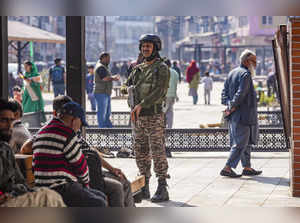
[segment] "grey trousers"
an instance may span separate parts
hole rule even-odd
[[[166,113],[165,111],[166,117],[166,127],[168,128],[172,128],[173,126],[174,115],[174,111],[175,97],[167,97],[166,102],[166,109],[165,107]]]
[[[205,104],[210,104],[211,92],[209,89],[204,89],[204,98]]]
[[[116,176],[106,171],[103,172],[105,184],[105,188],[103,192],[108,196],[109,204],[109,206],[114,207],[135,207],[134,199],[133,199],[130,182],[126,180],[122,180]]]
[[[244,125],[238,122],[235,122],[231,121],[229,125],[230,137],[230,141],[231,149],[229,157],[227,161],[226,165],[231,167],[232,168],[236,168],[239,162],[240,160],[241,162],[243,167],[251,167],[251,149],[253,144],[254,146],[257,142],[258,133],[258,129],[257,125]]]

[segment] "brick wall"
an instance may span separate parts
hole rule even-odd
[[[294,19],[296,18],[290,20],[289,27],[289,40],[290,48],[289,46],[290,60],[290,71],[291,79],[290,77],[291,85],[291,116],[292,134],[291,155],[290,170],[291,184],[290,184],[292,196],[300,197],[300,19]]]

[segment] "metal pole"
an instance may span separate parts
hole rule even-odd
[[[21,41],[17,41],[17,54],[18,68],[18,73],[19,73],[22,71],[21,66],[22,62],[22,58],[21,51],[22,53]]]
[[[266,68],[265,63],[266,49],[267,48],[263,47],[263,62],[262,60],[263,64],[263,70],[266,75],[265,68]]]
[[[107,25],[106,16],[104,16],[104,51],[107,52]]]
[[[1,90],[0,91],[0,98],[8,98],[8,36],[7,25],[8,27],[7,20],[7,16],[0,16],[0,46],[1,50],[0,55],[0,86]]]
[[[86,64],[85,59],[85,16],[66,16],[66,58],[67,84],[66,82],[67,95],[71,97],[75,101],[82,105],[85,110],[85,68]]]

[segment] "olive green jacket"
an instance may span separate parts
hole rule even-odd
[[[149,65],[145,63],[136,66],[131,73],[124,85],[129,86],[134,86],[134,97],[135,105],[140,104],[144,108],[149,108],[154,105],[162,105],[166,97],[167,91],[169,87],[170,72],[168,66],[164,63],[162,59],[157,59],[153,64]]]

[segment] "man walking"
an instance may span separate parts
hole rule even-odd
[[[252,77],[255,73],[256,63],[256,57],[255,53],[249,50],[246,50],[241,54],[240,59],[241,65],[230,72],[224,86],[222,94],[222,104],[228,107],[225,112],[226,117],[229,121],[230,139],[231,151],[225,167],[220,173],[222,176],[235,177],[260,175],[263,171],[257,171],[251,168],[251,146],[257,144],[258,134],[257,107],[256,93],[253,84]],[[241,159],[243,170],[242,175],[236,173],[231,169],[236,167]]]
[[[177,64],[177,61],[173,61],[173,65],[172,69],[174,69],[178,74],[180,84],[181,82],[181,71]]]
[[[168,66],[170,70],[170,75],[169,88],[166,97],[166,104],[165,108],[166,120],[166,124],[167,128],[171,128],[173,127],[174,113],[174,105],[177,98],[177,87],[179,79],[179,76],[177,72],[172,68],[171,69],[171,64],[169,60],[166,60],[165,62]]]
[[[169,178],[168,172],[168,164],[166,156],[165,143],[165,123],[162,103],[165,101],[169,83],[170,73],[168,66],[164,63],[159,54],[161,47],[161,41],[158,36],[151,34],[141,35],[139,48],[144,58],[144,62],[134,68],[122,89],[126,93],[126,86],[129,86],[128,82],[134,90],[134,103],[131,115],[132,120],[134,124],[133,130],[134,140],[134,148],[136,156],[136,161],[141,175],[145,175],[146,179],[146,184],[142,191],[144,199],[150,199],[149,180],[151,176],[151,161],[154,160],[154,170],[158,179],[158,185],[157,190],[151,200],[153,202],[161,202],[169,200],[169,195],[167,189],[167,184],[166,179]]]
[[[60,58],[56,58],[54,61],[55,65],[50,68],[49,73],[50,80],[52,81],[52,84],[54,92],[54,97],[56,97],[59,95],[64,95],[65,93],[66,74],[65,71],[64,67],[61,64],[61,60]]]
[[[93,92],[94,86],[94,67],[93,65],[89,65],[88,68],[88,73],[86,77],[86,90],[88,97],[89,100],[91,104],[91,107],[92,111],[96,111],[96,100]]]
[[[108,67],[110,63],[110,56],[109,54],[104,52],[100,54],[99,60],[96,65],[95,72],[95,78],[94,95],[96,99],[97,103],[97,115],[99,128],[112,128],[112,124],[110,120],[111,110],[111,98],[113,83],[113,81],[119,81],[121,76],[117,75],[113,76]]]

